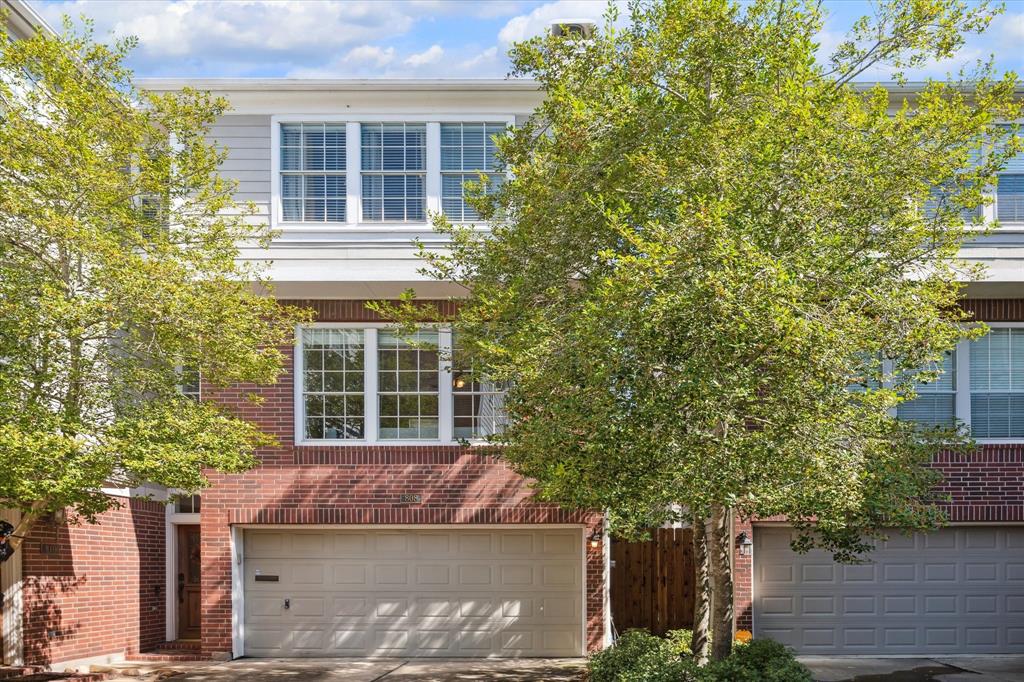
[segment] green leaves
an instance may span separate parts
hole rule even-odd
[[[632,534],[688,509],[699,518],[718,504],[748,516],[788,515],[815,542],[848,559],[864,548],[859,539],[884,527],[927,528],[942,519],[930,491],[937,479],[927,465],[937,449],[969,447],[963,434],[950,429],[924,430],[894,420],[892,409],[915,394],[898,373],[936,361],[960,340],[981,334],[958,309],[961,281],[978,273],[957,258],[961,244],[978,230],[962,213],[977,207],[1016,140],[994,125],[1020,116],[1013,75],[998,78],[984,68],[968,82],[930,82],[912,97],[848,84],[855,75],[881,64],[903,69],[951,53],[964,31],[982,30],[991,16],[988,6],[941,0],[885,2],[874,17],[859,24],[828,65],[817,62],[815,40],[824,20],[817,3],[665,0],[633,3],[628,26],[583,43],[556,38],[530,40],[513,48],[517,74],[536,77],[548,95],[531,122],[500,146],[514,177],[494,199],[497,219],[489,239],[438,221],[436,227],[454,238],[450,253],[427,255],[430,273],[465,285],[470,294],[455,323],[476,365],[513,386],[508,400],[514,423],[504,436],[503,458],[535,483],[540,496],[567,506],[607,510],[617,532]],[[899,358],[890,377],[873,367],[873,383],[856,394],[848,387],[865,376],[865,357]],[[926,212],[934,187],[944,188],[943,202]]]
[[[34,515],[70,506],[90,519],[113,503],[100,489],[153,483],[193,491],[205,485],[204,470],[239,471],[252,466],[256,449],[272,442],[253,425],[225,410],[184,399],[177,390],[183,366],[200,372],[206,389],[240,383],[271,384],[283,370],[281,347],[293,342],[295,325],[307,315],[278,305],[269,295],[261,270],[238,262],[238,242],[260,243],[269,237],[268,226],[251,220],[252,209],[233,201],[234,184],[217,175],[225,151],[207,141],[208,126],[226,110],[226,101],[194,90],[160,96],[135,89],[123,61],[134,41],[105,46],[69,32],[59,39],[40,34],[28,40],[0,39],[0,308],[0,503]]]

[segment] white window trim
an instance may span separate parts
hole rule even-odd
[[[356,446],[458,445],[464,442],[453,438],[453,408],[454,396],[451,386],[451,361],[452,331],[444,325],[437,325],[438,344],[442,357],[439,365],[438,416],[438,439],[379,439],[378,434],[377,336],[380,330],[394,328],[392,324],[379,322],[335,323],[325,322],[296,327],[296,341],[293,365],[294,409],[294,444],[300,446],[350,447]],[[364,331],[364,439],[305,439],[305,420],[303,386],[304,364],[302,334],[302,329],[356,329]],[[484,440],[470,440],[470,444],[484,444]]]
[[[335,232],[340,228],[357,228],[361,231],[376,232],[391,232],[429,226],[429,213],[440,211],[441,201],[440,140],[440,124],[444,122],[467,122],[504,123],[510,127],[515,125],[515,115],[473,112],[445,114],[412,112],[401,114],[365,113],[329,114],[303,113],[273,115],[270,122],[271,188],[270,221],[272,229],[287,232]],[[360,122],[388,122],[425,123],[427,127],[426,176],[425,188],[428,219],[422,222],[396,222],[362,221],[361,198],[361,143]],[[280,128],[283,123],[335,123],[346,122],[346,222],[285,222],[282,217],[280,151]]]
[[[957,347],[958,376],[957,385],[956,403],[957,419],[970,428],[971,420],[970,353],[970,341],[961,341]],[[1024,443],[1024,437],[1018,438],[974,438],[975,442],[981,445],[1016,444]],[[1024,328],[1024,322],[988,322],[980,321],[990,328]]]

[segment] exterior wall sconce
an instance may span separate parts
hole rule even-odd
[[[739,554],[742,556],[751,556],[753,543],[752,540],[745,531],[739,533],[737,539],[737,543],[739,550]]]
[[[591,548],[596,548],[600,547],[603,537],[600,531],[595,531],[589,538],[589,543]]]

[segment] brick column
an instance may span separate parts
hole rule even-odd
[[[741,532],[745,532],[748,538],[753,539],[753,531],[751,521],[735,517],[733,527],[733,551],[734,555],[733,572],[734,607],[735,630],[752,630],[752,588],[753,558],[752,553],[748,556],[741,555],[737,538]]]

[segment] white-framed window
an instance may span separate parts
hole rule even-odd
[[[984,337],[970,343],[969,359],[970,363],[970,421],[974,437],[984,439],[1024,439],[1024,328],[1001,327],[992,329]]]
[[[515,115],[466,111],[461,113],[398,114],[352,113],[327,114],[299,113],[270,116],[271,199],[270,222],[273,229],[345,234],[338,229],[359,227],[360,232],[386,232],[420,225],[427,232],[429,215],[447,205],[452,221],[477,221],[471,207],[464,206],[463,184],[467,180],[478,180],[481,171],[500,182],[506,175],[495,172],[493,133],[505,131],[515,123]],[[442,171],[442,126],[458,126],[458,141],[455,145],[454,127],[447,129],[447,170]],[[464,140],[463,126],[470,129]]]
[[[194,367],[182,367],[178,369],[179,381],[178,390],[182,395],[198,402],[201,400],[201,379],[199,370]]]
[[[300,425],[305,440],[336,440],[363,439],[365,435],[365,348],[363,331],[356,329],[325,329],[316,328],[301,330],[302,374],[302,400],[304,417]]]
[[[347,212],[346,143],[346,125],[318,122],[281,123],[279,153],[281,203],[282,219],[288,222],[322,223],[346,221]]]
[[[369,222],[425,222],[426,215],[426,125],[422,123],[379,122],[360,124],[361,136],[361,186],[362,220]]]
[[[440,367],[439,334],[435,331],[421,331],[410,339],[394,332],[380,331],[377,338],[378,369],[378,439],[383,440],[437,440],[440,436]]]
[[[957,352],[945,353],[941,362],[925,369],[929,371],[939,371],[938,378],[927,383],[915,382],[916,397],[900,404],[897,408],[897,417],[902,420],[913,421],[925,426],[952,426],[956,420],[956,392]]]
[[[492,384],[467,381],[467,370],[452,370],[452,333],[445,329],[423,329],[412,337],[396,333],[383,324],[321,323],[299,329],[294,364],[295,380],[295,439],[297,444],[382,444],[449,443],[481,439],[506,425],[503,390]]]
[[[466,201],[466,182],[479,182],[482,175],[487,178],[486,191],[491,192],[497,189],[504,179],[496,156],[497,148],[495,137],[505,134],[507,127],[499,123],[448,122],[440,125],[442,210],[449,219],[456,222],[478,220],[479,216],[474,207]]]
[[[474,372],[471,363],[463,358],[456,338],[453,342],[452,369],[453,415],[453,434],[456,439],[472,440],[483,439],[501,432],[507,424],[507,412],[505,406],[505,387]]]

